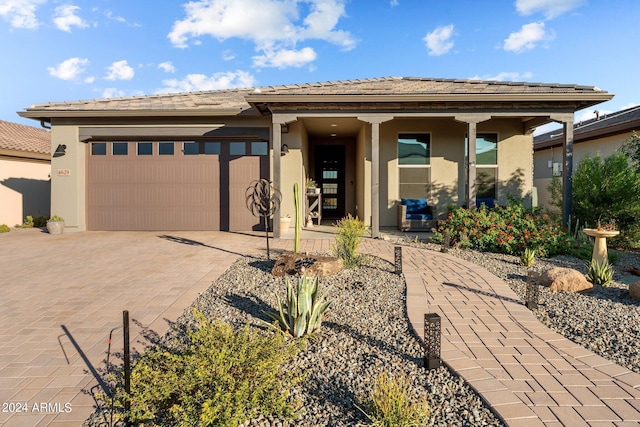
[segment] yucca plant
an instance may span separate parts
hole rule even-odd
[[[427,424],[430,412],[430,408],[425,398],[412,402],[409,393],[409,381],[405,374],[397,378],[393,378],[387,373],[382,373],[377,378],[373,388],[368,397],[364,402],[365,406],[364,410],[359,408],[370,421],[371,425],[378,427],[413,427],[422,426]]]
[[[287,276],[286,278],[287,288],[287,293],[286,302],[283,303],[276,294],[278,311],[264,312],[268,317],[277,322],[282,331],[294,337],[301,337],[307,334],[312,334],[320,328],[323,314],[332,301],[325,301],[325,295],[318,296],[318,285],[319,281],[317,276],[313,278],[305,276],[298,277],[297,284],[294,290],[294,286]]]
[[[535,262],[536,257],[537,253],[536,249],[529,248],[525,248],[525,249],[521,256],[520,260],[523,266],[527,267],[532,266]]]
[[[601,262],[594,259],[590,263],[587,273],[587,279],[595,285],[606,286],[610,284],[612,280],[613,276],[613,268],[611,264],[606,259]]]

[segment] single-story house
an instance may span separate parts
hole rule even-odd
[[[50,205],[51,139],[49,131],[38,128],[0,120],[0,224],[11,226],[22,223],[27,215],[38,216],[49,214]]]
[[[634,131],[640,131],[640,106],[636,106],[609,114],[602,114],[596,110],[596,117],[587,121],[575,123],[573,131],[574,139],[574,169],[586,155],[595,156],[598,152],[604,157],[608,156],[621,147],[623,143],[631,137]],[[563,176],[563,163],[562,159],[563,147],[563,129],[558,129],[534,137],[534,186],[538,189],[539,205],[548,206],[550,201],[550,195],[547,189],[553,176]]]
[[[380,228],[397,226],[397,204],[401,198],[426,198],[442,218],[448,205],[475,206],[477,197],[505,203],[509,193],[531,203],[533,186],[533,129],[554,120],[573,130],[574,112],[610,99],[613,95],[596,87],[573,85],[393,77],[381,78],[66,102],[55,102],[33,105],[18,114],[51,126],[52,146],[66,145],[66,154],[52,160],[52,213],[65,217],[67,230],[252,230],[261,226],[246,208],[245,191],[253,180],[267,177],[282,194],[281,215],[294,215],[293,185],[314,178],[321,189],[321,218],[336,219],[351,213],[368,223],[373,237],[379,236]],[[564,141],[570,161],[572,140],[570,131]],[[273,223],[275,236],[280,236],[279,220]]]

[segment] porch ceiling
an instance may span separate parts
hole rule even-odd
[[[306,117],[302,119],[305,128],[309,135],[315,137],[336,137],[340,138],[345,137],[351,137],[357,135],[357,134],[365,123],[354,118],[346,117],[337,117],[333,118],[329,117]]]

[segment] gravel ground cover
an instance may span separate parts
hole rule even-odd
[[[626,267],[640,268],[640,253],[628,252],[618,252],[619,258],[615,265],[614,281],[607,287],[596,286],[590,293],[551,292],[545,287],[540,287],[539,306],[534,313],[541,322],[572,341],[601,356],[633,371],[640,373],[640,302],[630,298],[628,292],[628,283],[640,279],[625,272]],[[518,257],[514,256],[457,249],[449,250],[450,254],[474,263],[483,267],[505,281],[524,302],[528,269],[541,273],[554,267],[572,268],[586,274],[588,266],[587,261],[567,256],[537,259],[535,264],[529,268],[522,266]],[[414,241],[407,244],[438,251],[442,246]]]
[[[298,419],[286,424],[280,420],[258,419],[248,421],[244,426],[349,426],[366,424],[367,420],[357,407],[379,373],[385,371],[395,375],[404,374],[411,380],[411,394],[416,397],[426,395],[432,411],[430,426],[498,426],[503,424],[484,404],[479,397],[462,379],[452,374],[444,367],[429,371],[424,369],[422,348],[409,328],[405,303],[405,285],[402,277],[395,275],[392,263],[369,256],[365,266],[322,279],[319,292],[325,292],[332,303],[325,316],[322,329],[295,361],[295,365],[306,372],[306,379],[293,391],[305,407]],[[210,318],[219,318],[238,329],[248,323],[257,328],[265,328],[263,320],[268,320],[263,311],[276,307],[275,293],[285,296],[285,279],[274,277],[270,272],[275,261],[246,257],[239,260],[192,304]],[[176,322],[174,332],[191,321],[191,309],[186,309],[184,315]]]

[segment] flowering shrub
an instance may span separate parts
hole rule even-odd
[[[511,198],[507,206],[489,209],[485,206],[471,210],[459,208],[450,211],[446,220],[439,221],[432,240],[435,243],[441,243],[444,233],[448,231],[451,237],[451,244],[464,248],[472,248],[480,251],[510,254],[514,255],[521,254],[526,248],[535,249],[538,256],[544,257],[564,253],[568,253],[571,247],[571,236],[547,215],[542,213],[539,208],[525,208],[521,201]]]

